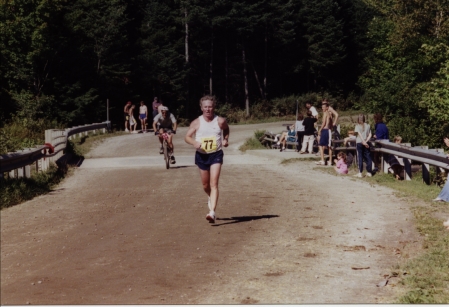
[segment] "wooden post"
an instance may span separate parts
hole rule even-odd
[[[404,166],[404,178],[407,180],[411,180],[412,177],[411,162],[413,162],[409,159],[403,158]]]

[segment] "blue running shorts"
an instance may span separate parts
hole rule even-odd
[[[223,157],[224,155],[222,150],[209,154],[201,153],[200,154],[197,150],[195,157],[195,164],[202,170],[210,170],[210,166],[213,164],[223,164]]]
[[[330,129],[323,129],[321,132],[321,134],[319,142],[319,146],[323,146],[327,147],[330,146],[331,139],[330,135],[331,131]]]

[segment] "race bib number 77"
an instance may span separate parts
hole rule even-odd
[[[212,137],[205,137],[201,138],[201,147],[204,151],[208,153],[211,152],[215,152],[217,149],[217,140],[215,136],[210,136]]]

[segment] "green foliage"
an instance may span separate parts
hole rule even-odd
[[[41,172],[33,174],[31,178],[5,179],[0,181],[0,209],[10,207],[31,199],[36,196],[48,193],[57,184],[64,178],[65,172],[59,168],[52,164],[47,172]]]
[[[3,154],[25,148],[30,148],[37,145],[41,145],[45,143],[45,129],[56,129],[62,126],[55,121],[49,121],[37,118],[21,118],[16,116],[4,123],[4,126],[0,130],[0,154]]]
[[[265,149],[265,147],[261,144],[260,139],[264,134],[265,132],[265,130],[258,130],[254,131],[254,137],[247,139],[244,144],[239,147],[239,150],[243,152],[247,151],[245,150],[250,150]]]

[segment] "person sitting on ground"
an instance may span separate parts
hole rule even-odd
[[[294,125],[292,125],[287,127],[289,131],[285,132],[285,130],[281,135],[279,143],[278,141],[278,146],[280,143],[281,147],[280,152],[285,151],[286,147],[286,142],[295,142],[296,140],[296,133],[294,129]]]
[[[347,164],[346,155],[344,152],[339,152],[337,156],[337,159],[334,159],[336,166],[334,166],[335,171],[339,174],[348,174],[348,168]]]
[[[315,130],[314,126],[317,120],[314,116],[313,118],[312,112],[310,110],[306,112],[307,116],[303,121],[304,130],[304,134],[302,146],[300,153],[301,154],[307,153],[306,152],[307,146],[308,148],[308,153],[311,154],[313,153],[313,145],[315,138]]]
[[[299,151],[300,147],[302,144],[303,139],[305,132],[305,128],[303,124],[304,120],[304,116],[302,114],[298,114],[296,123],[295,124],[295,128],[297,135],[297,146],[296,151]]]
[[[445,184],[442,190],[438,196],[433,200],[435,201],[440,201],[449,202],[449,173]],[[449,138],[445,137],[444,139],[444,143],[449,147]],[[447,229],[449,229],[449,218],[448,221],[444,224]],[[448,157],[449,159],[449,154]]]
[[[390,166],[389,171],[392,172],[396,180],[403,180],[404,174],[404,166],[401,165],[395,155],[390,154],[387,159],[387,162]],[[396,135],[393,140],[394,144],[399,144],[402,142],[402,138],[398,135]]]
[[[355,132],[353,130],[349,130],[348,133],[348,137],[344,138],[344,146],[348,146],[346,145],[350,142],[352,142],[356,141],[356,139]]]

